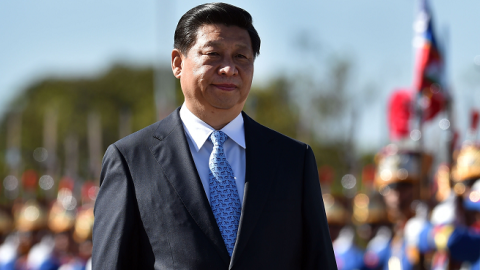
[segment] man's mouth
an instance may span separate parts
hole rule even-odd
[[[236,89],[238,87],[234,84],[212,84],[216,87],[222,90],[227,91],[232,91]]]

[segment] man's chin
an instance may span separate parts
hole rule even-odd
[[[230,101],[225,101],[221,100],[223,101],[210,102],[210,106],[217,110],[228,112],[229,111],[233,111],[240,110],[243,108],[243,104],[239,104],[238,102]]]
[[[224,114],[234,113],[238,111],[239,114],[241,110],[242,109],[238,110],[236,106],[212,106],[212,107],[217,113]]]

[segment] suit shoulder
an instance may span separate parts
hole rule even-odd
[[[152,124],[133,133],[115,142],[114,144],[118,149],[122,150],[130,148],[134,148],[137,147],[153,137],[155,130],[158,128],[159,122],[155,122],[157,123]]]
[[[270,128],[256,122],[259,126],[259,127],[267,136],[276,141],[283,146],[288,147],[286,148],[303,149],[307,149],[311,147],[307,144],[303,142],[296,139],[290,137]]]

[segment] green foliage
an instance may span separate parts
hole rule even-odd
[[[21,110],[22,120],[21,143],[23,169],[34,169],[41,172],[45,169],[45,165],[34,160],[32,153],[37,148],[43,146],[43,128],[47,111],[52,111],[58,116],[57,129],[57,158],[60,162],[59,167],[63,165],[61,161],[65,160],[64,142],[67,136],[71,134],[77,137],[79,142],[79,175],[88,178],[98,178],[89,172],[88,163],[87,118],[90,113],[97,113],[101,120],[101,126],[103,153],[109,145],[119,139],[119,115],[122,110],[129,110],[132,115],[132,131],[138,130],[156,121],[153,93],[153,70],[149,68],[133,69],[122,66],[115,66],[110,70],[98,78],[88,79],[46,79],[31,86],[12,103],[11,110],[16,111]],[[2,122],[2,153],[5,148],[6,126],[7,117]],[[3,167],[3,176],[8,170]],[[65,173],[60,168],[60,174]]]
[[[260,123],[292,138],[296,138],[296,124],[298,121],[298,114],[293,104],[290,102],[289,95],[290,84],[285,78],[280,78],[273,81],[266,88],[253,88],[245,106],[245,112],[251,116]]]

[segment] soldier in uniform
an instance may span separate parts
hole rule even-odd
[[[93,223],[94,219],[93,210],[93,206],[89,206],[79,209],[76,220],[74,230],[73,237],[75,241],[78,245],[78,251],[77,255],[61,266],[58,270],[82,270],[86,269],[88,263],[92,264],[90,261],[92,249],[92,240],[91,242]]]
[[[0,270],[14,269],[14,266],[17,255],[18,241],[18,236],[15,234],[10,234],[14,226],[13,221],[10,215],[5,211],[0,209],[0,235],[2,243],[0,246]]]
[[[76,246],[72,237],[73,228],[76,220],[77,201],[74,195],[74,180],[68,177],[63,177],[59,183],[58,187],[57,198],[51,208],[49,218],[49,228],[52,233],[55,245],[54,246],[53,254],[57,259],[60,265],[67,263],[75,256],[76,250]]]
[[[78,251],[75,257],[72,257],[69,261],[64,263],[58,270],[86,270],[87,264],[91,264],[90,260],[92,253],[92,233],[94,218],[93,210],[94,202],[98,188],[98,187],[91,182],[85,182],[82,188],[82,206],[78,208],[73,233],[73,238],[78,247]]]
[[[322,194],[325,207],[325,210],[329,228],[330,235],[331,239],[335,239],[339,236],[340,231],[345,225],[348,221],[350,215],[349,214],[343,202],[339,196],[335,196],[328,193]]]
[[[15,214],[17,234],[18,234],[18,244],[16,252],[16,256],[15,269],[40,269],[34,266],[40,266],[44,260],[48,260],[50,258],[48,253],[43,252],[45,247],[49,244],[47,238],[42,238],[46,234],[47,220],[47,216],[46,211],[42,205],[37,201],[33,199],[30,199],[23,204],[19,209],[18,213]]]
[[[3,243],[8,234],[12,232],[11,231],[13,228],[13,220],[10,214],[6,211],[1,208],[0,209],[0,244]]]
[[[391,222],[389,221],[385,204],[379,193],[372,193],[369,197],[365,194],[361,193],[356,195],[354,202],[354,219],[363,233],[360,233],[367,242],[365,253],[363,258],[364,262],[364,269],[382,269],[388,260],[390,241],[392,237]]]
[[[41,241],[32,248],[28,255],[27,264],[27,269],[31,270],[50,269],[57,269],[65,262],[69,261],[74,256],[75,248],[72,237],[72,231],[75,220],[76,200],[73,195],[74,181],[68,178],[64,178],[59,182],[58,189],[57,198],[50,207],[47,223],[49,231],[43,235]]]
[[[333,247],[337,264],[337,268],[340,270],[350,270],[361,269],[363,265],[363,252],[355,243],[355,232],[352,226],[348,224],[351,216],[340,197],[336,197],[329,194],[323,194],[325,209],[331,237],[331,239],[335,239],[333,242]]]
[[[405,150],[399,150],[395,145],[388,145],[377,157],[377,173],[375,179],[375,185],[377,189],[383,196],[387,209],[388,220],[393,223],[393,237],[388,246],[383,252],[384,256],[388,257],[383,266],[378,264],[377,268],[407,270],[413,269],[418,267],[420,263],[420,254],[417,246],[411,245],[406,241],[404,233],[405,225],[410,218],[414,217],[415,213],[412,206],[412,202],[419,199],[420,189],[419,181],[423,178],[424,172],[429,166],[425,163],[423,154],[417,151]],[[382,235],[384,242],[388,236],[388,232]]]
[[[437,251],[432,262],[432,269],[462,268],[465,269],[480,269],[480,154],[480,146],[467,143],[460,151],[457,158],[457,162],[452,172],[454,185],[453,187],[454,193],[443,202],[436,206],[432,212],[431,225],[426,227],[418,236],[419,242],[424,244],[425,248],[433,249]]]

